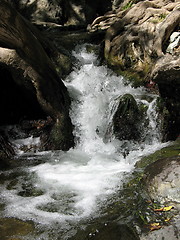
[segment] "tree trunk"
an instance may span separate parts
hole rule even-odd
[[[51,148],[66,150],[73,146],[72,125],[69,116],[70,99],[67,90],[65,86],[57,74],[51,62],[41,44],[37,38],[38,37],[36,33],[30,25],[17,11],[4,1],[1,1],[0,16],[0,65],[7,68],[12,74],[17,84],[29,89],[31,89],[44,112],[52,117],[55,123],[54,127],[56,130],[56,137],[52,134],[50,134]]]

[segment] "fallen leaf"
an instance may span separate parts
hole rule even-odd
[[[150,231],[152,231],[160,229],[161,227],[160,223],[151,223],[149,227]]]
[[[158,212],[169,211],[173,208],[175,207],[172,206],[167,206],[169,207],[165,207],[157,209],[153,209],[153,211]]]
[[[159,226],[161,224],[159,223],[152,223],[149,225],[154,226]]]
[[[162,212],[163,210],[163,208],[158,208],[160,209],[153,209],[154,212]]]
[[[165,219],[165,222],[169,222],[171,219],[172,218],[169,218]]]
[[[169,207],[165,207],[164,206],[163,211],[168,211],[174,208],[173,206],[167,206]]]

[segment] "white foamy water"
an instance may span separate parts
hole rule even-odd
[[[29,177],[25,177],[19,176],[17,182],[13,188],[8,190],[5,186],[2,190],[2,195],[7,204],[6,211],[6,216],[11,216],[23,219],[32,219],[36,222],[42,224],[50,224],[56,222],[61,223],[61,228],[71,231],[73,224],[77,224],[79,220],[98,214],[98,210],[104,202],[121,187],[123,180],[124,174],[133,170],[135,162],[143,156],[153,152],[163,146],[160,142],[158,128],[156,123],[155,100],[150,102],[141,99],[141,96],[147,94],[143,88],[133,88],[129,85],[124,84],[124,78],[116,76],[104,66],[98,66],[98,62],[96,56],[92,53],[87,53],[84,47],[74,53],[75,57],[81,62],[81,66],[73,71],[66,80],[66,84],[72,97],[71,116],[72,122],[75,126],[74,131],[76,142],[76,147],[66,152],[59,151],[53,152],[45,152],[37,154],[38,158],[41,154],[46,159],[45,163],[30,167],[24,169]],[[131,93],[139,103],[142,101],[148,107],[147,116],[149,119],[149,127],[145,130],[143,143],[136,143],[125,141],[119,141],[112,136],[105,140],[106,134],[112,119],[112,114],[115,110],[116,98],[126,93]],[[28,185],[29,184],[36,189],[41,190],[41,193],[33,196],[25,196],[19,193],[24,191],[23,184]],[[128,155],[124,158],[124,148],[128,150]]]

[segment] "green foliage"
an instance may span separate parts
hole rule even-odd
[[[166,17],[168,15],[163,13],[159,15],[159,19],[162,20],[164,20]]]
[[[134,1],[129,1],[126,5],[122,7],[122,10],[127,10],[128,9],[133,5]]]

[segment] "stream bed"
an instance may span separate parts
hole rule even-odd
[[[40,138],[23,138],[23,133],[18,133],[20,138],[12,141],[17,147],[17,166],[7,171],[0,172],[1,182],[0,190],[1,194],[1,200],[0,205],[2,226],[7,221],[0,234],[0,239],[39,239],[43,240],[90,239],[94,233],[99,230],[95,226],[95,222],[102,220],[104,225],[108,223],[114,214],[117,216],[118,208],[118,203],[122,198],[119,193],[128,176],[133,172],[135,163],[143,157],[154,152],[167,144],[161,144],[161,136],[157,122],[156,103],[157,96],[146,92],[144,88],[134,88],[125,81],[122,76],[117,76],[104,66],[100,66],[96,54],[87,52],[85,45],[76,49],[73,54],[77,61],[77,65],[69,76],[64,80],[72,99],[71,112],[71,117],[74,128],[74,133],[76,145],[74,149],[70,149],[68,152],[56,151],[38,152],[40,151],[24,153],[21,149],[23,145],[38,145]],[[135,102],[144,104],[147,108],[146,112],[149,124],[143,130],[143,141],[139,142],[124,140],[120,141],[113,136],[112,125],[112,121],[113,115],[117,108],[117,101],[118,97],[128,93],[132,95],[137,101]],[[84,230],[88,228],[89,224],[93,225],[94,232],[87,233],[86,238],[84,236],[76,237],[79,230]],[[14,129],[14,126],[9,126],[8,129]],[[111,210],[114,206],[116,214]],[[12,226],[9,231],[7,225]],[[124,214],[119,211],[119,215]],[[13,226],[17,229],[13,231]]]

